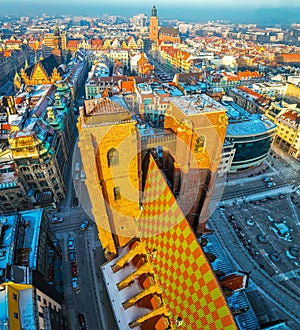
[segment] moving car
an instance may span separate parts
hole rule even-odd
[[[80,166],[79,162],[76,162],[75,165],[75,171],[78,172],[80,171]]]
[[[270,181],[266,182],[266,187],[269,188],[270,188],[276,185],[274,182]]]
[[[57,223],[65,221],[64,220],[64,218],[63,217],[53,216],[52,220],[51,218],[51,223]]]
[[[85,231],[88,225],[88,221],[86,220],[81,224],[80,229],[81,231]]]
[[[273,180],[273,178],[271,177],[266,177],[262,180],[266,183],[268,182],[272,182]]]
[[[69,250],[75,250],[75,241],[73,237],[70,237],[68,240],[68,246]]]

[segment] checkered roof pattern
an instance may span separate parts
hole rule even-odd
[[[144,194],[143,211],[139,221],[139,225],[143,243],[149,253],[156,249],[156,255],[152,262],[153,269],[157,280],[162,289],[164,302],[170,312],[173,321],[179,317],[183,319],[182,329],[204,329],[208,330],[221,329],[236,329],[236,325],[208,262],[192,230],[184,216],[164,177],[151,155]]]

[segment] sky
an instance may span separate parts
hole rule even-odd
[[[157,5],[159,19],[178,19],[186,21],[229,20],[235,22],[254,22],[265,23],[269,22],[280,23],[300,23],[300,0],[162,0],[158,1],[142,0],[111,0],[107,1],[99,0],[23,0],[0,0],[0,14],[30,15],[30,16],[44,13],[51,14],[64,14],[100,16],[104,14],[127,16],[132,16],[138,13],[144,13],[150,15],[152,6]]]

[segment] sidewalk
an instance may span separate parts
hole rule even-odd
[[[279,171],[273,167],[271,165],[268,161],[264,161],[264,163],[258,167],[256,168],[246,170],[241,172],[229,174],[226,181],[226,186],[233,186],[237,184],[236,181],[240,182],[238,183],[244,182],[244,183],[253,181],[257,181],[257,178],[262,179],[268,176],[274,176],[279,175]]]
[[[250,194],[249,195],[237,198],[233,198],[225,200],[222,200],[221,205],[225,206],[241,204],[264,199],[270,197],[276,197],[281,194],[285,194],[290,193],[294,191],[291,185],[287,185],[282,187],[268,190],[262,192]]]
[[[271,150],[272,148],[273,153],[274,153],[280,157],[283,161],[287,163],[287,166],[289,166],[295,171],[299,173],[300,169],[300,162],[298,161],[294,158],[290,156],[285,152],[280,149],[279,148],[279,147],[274,144],[273,143]]]
[[[261,179],[265,178],[267,176],[273,176],[284,177],[288,180],[289,179],[294,179],[295,177],[300,175],[300,162],[299,162],[288,155],[277,147],[273,145],[271,152],[267,159],[263,161],[261,165],[257,167],[247,169],[239,172],[233,173],[229,173],[227,177],[225,185],[228,186],[234,186],[238,183],[256,181],[258,178]]]

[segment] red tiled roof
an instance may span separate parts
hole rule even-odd
[[[260,98],[262,95],[254,91],[249,88],[243,86],[239,86],[238,89],[240,89],[240,90],[249,94],[257,98]]]
[[[3,56],[6,57],[10,57],[11,55],[11,51],[10,50],[7,50],[3,51]]]
[[[10,124],[6,123],[2,123],[1,126],[1,130],[10,130],[10,126],[11,128]]]
[[[102,40],[100,39],[92,39],[91,41],[91,45],[94,46],[102,46]]]
[[[260,77],[263,76],[259,73],[255,71],[256,72],[246,71],[240,71],[242,72],[238,72],[237,74],[241,79],[248,78],[256,77]]]
[[[134,92],[134,81],[132,80],[128,80],[130,81],[122,81],[121,84],[121,88],[122,92],[126,93],[127,92]]]
[[[80,40],[76,39],[70,39],[72,40],[68,40],[67,45],[67,47],[78,47],[78,46],[80,42]]]
[[[296,53],[292,54],[282,54],[280,55],[286,63],[287,62],[300,62],[300,54],[295,54]]]
[[[7,44],[20,44],[23,42],[20,40],[5,40],[4,43]]]
[[[292,121],[296,122],[294,123],[300,122],[300,113],[293,110],[289,110],[291,111],[288,111],[281,116],[281,117],[289,119]]]

